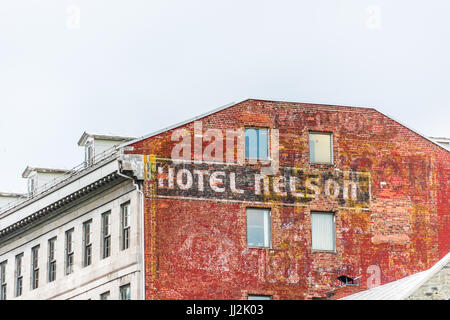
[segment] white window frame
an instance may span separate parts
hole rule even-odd
[[[248,294],[247,296],[247,300],[273,300],[273,296],[271,295],[260,295],[252,294]]]
[[[131,212],[130,207],[131,209],[130,201],[128,201],[122,204],[121,203],[120,210],[121,228],[120,239],[121,243],[120,247],[122,251],[127,249],[130,247],[131,237]],[[127,215],[126,216],[124,208],[127,208],[126,213],[127,211]],[[126,219],[127,223],[126,225],[125,221]],[[127,217],[127,219],[124,218]]]
[[[123,285],[119,287],[119,300],[131,300],[131,287],[130,283]],[[123,290],[127,290],[127,295],[126,299],[122,299],[123,295]]]
[[[56,280],[56,266],[57,268],[56,261],[56,243],[57,239],[58,238],[54,237],[48,240],[48,283],[52,282]]]
[[[85,148],[85,160],[86,166],[89,166],[93,164],[95,160],[94,148],[94,144],[91,140],[91,142],[86,143]]]
[[[40,245],[35,245],[31,250],[31,290],[35,289],[39,287],[39,257]]]
[[[0,262],[0,300],[6,300],[7,296],[6,295],[7,284],[6,279],[6,274],[7,260]]]
[[[72,273],[73,273],[74,259],[74,228],[71,228],[65,232],[65,274],[68,275]],[[69,234],[70,236],[70,241],[69,240]]]
[[[111,256],[111,211],[107,211],[102,214],[101,229],[101,233],[102,241],[101,250],[102,250],[101,254],[102,260]],[[107,225],[105,223],[106,217],[108,217],[108,221]],[[106,231],[106,226],[107,226],[107,230]],[[105,245],[108,244],[108,246]],[[108,252],[107,250],[108,247]]]
[[[271,150],[270,137],[270,128],[266,127],[252,127],[248,126],[250,127],[244,127],[244,156],[245,160],[250,161],[270,161]],[[266,130],[267,132],[267,157],[265,158],[260,158],[259,155],[259,149],[258,149],[256,158],[248,157],[247,158],[247,154],[246,149],[247,151],[246,131],[247,129],[262,130]]]
[[[323,252],[336,253],[336,213],[334,212],[310,211],[311,229],[311,251],[314,252]],[[332,237],[333,249],[330,249],[314,248],[313,237],[314,237],[313,232],[313,225],[312,220],[313,220],[312,216],[315,214],[330,215],[333,217],[332,222],[333,223],[332,228],[332,235],[329,235]]]
[[[24,256],[23,252],[15,256],[15,296],[18,297],[22,295],[23,291],[23,260]]]
[[[318,131],[309,131],[308,134],[308,147],[309,163],[312,164],[319,164],[332,165],[334,164],[333,145],[333,134],[332,132],[328,132],[322,131],[324,132]],[[311,161],[311,136],[312,134],[316,134],[329,135],[330,137],[330,162],[323,162]]]
[[[91,265],[92,265],[92,256],[93,252],[92,245],[92,219],[88,220],[83,223],[83,267],[87,267]],[[89,229],[86,228],[89,226]]]
[[[246,208],[246,239],[247,247],[250,248],[264,248],[271,249],[272,247],[272,221],[271,210],[267,208],[261,208],[250,207]],[[264,220],[263,218],[264,224],[263,228],[264,234],[264,243],[263,245],[259,245],[249,244],[248,242],[249,230],[248,217],[249,210],[260,211],[264,214]]]

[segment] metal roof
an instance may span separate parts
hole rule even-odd
[[[71,170],[69,169],[48,168],[40,167],[35,167],[27,166],[22,175],[23,178],[28,178],[31,172],[50,173],[62,174],[67,173],[71,173]]]
[[[401,300],[406,299],[430,279],[446,265],[450,262],[450,252],[445,256],[432,267],[429,269],[409,276],[380,286],[341,298],[340,300]]]
[[[126,140],[127,141],[135,139],[135,137],[123,136],[115,135],[99,134],[93,133],[89,133],[85,131],[80,138],[77,145],[81,146],[85,143],[88,137],[91,137],[95,139],[102,140],[118,141],[122,141]]]

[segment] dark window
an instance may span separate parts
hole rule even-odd
[[[130,300],[130,285],[128,284],[120,287],[120,300]]]
[[[74,229],[69,229],[71,230],[66,231],[66,235],[65,238],[66,242],[65,247],[65,270],[67,276],[73,272],[74,258],[74,241],[73,239]]]
[[[121,205],[121,249],[124,250],[130,247],[130,203],[128,202],[126,203]]]
[[[56,237],[51,239],[50,239],[48,243],[48,282],[53,282],[56,278]]]
[[[111,226],[110,228],[111,222],[111,216],[110,212],[107,212],[102,215],[102,258],[106,258],[110,256],[111,252]]]
[[[6,281],[6,269],[7,261],[5,261],[0,264],[0,300],[6,300],[6,290],[7,286]]]
[[[16,256],[16,263],[15,276],[16,282],[15,293],[16,297],[20,296],[22,295],[23,287],[23,253],[22,253]]]
[[[92,220],[89,220],[83,224],[83,241],[84,245],[83,249],[83,266],[85,267],[91,265],[92,261],[92,234],[91,230],[92,224]]]
[[[31,272],[32,270],[31,285],[32,289],[34,289],[38,288],[39,284],[39,246],[36,246],[32,248],[32,259]]]

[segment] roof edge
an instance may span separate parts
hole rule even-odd
[[[228,108],[236,105],[248,100],[253,100],[251,99],[244,99],[237,102],[232,102],[214,109],[207,112],[186,120],[175,124],[164,128],[153,132],[149,134],[136,138],[133,140],[124,143],[117,146],[117,149],[119,149],[135,143],[149,138],[164,132],[171,130],[189,123],[194,121],[205,117]]]

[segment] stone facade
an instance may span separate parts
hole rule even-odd
[[[427,281],[419,288],[406,299],[410,300],[450,300],[450,262],[446,265]]]

